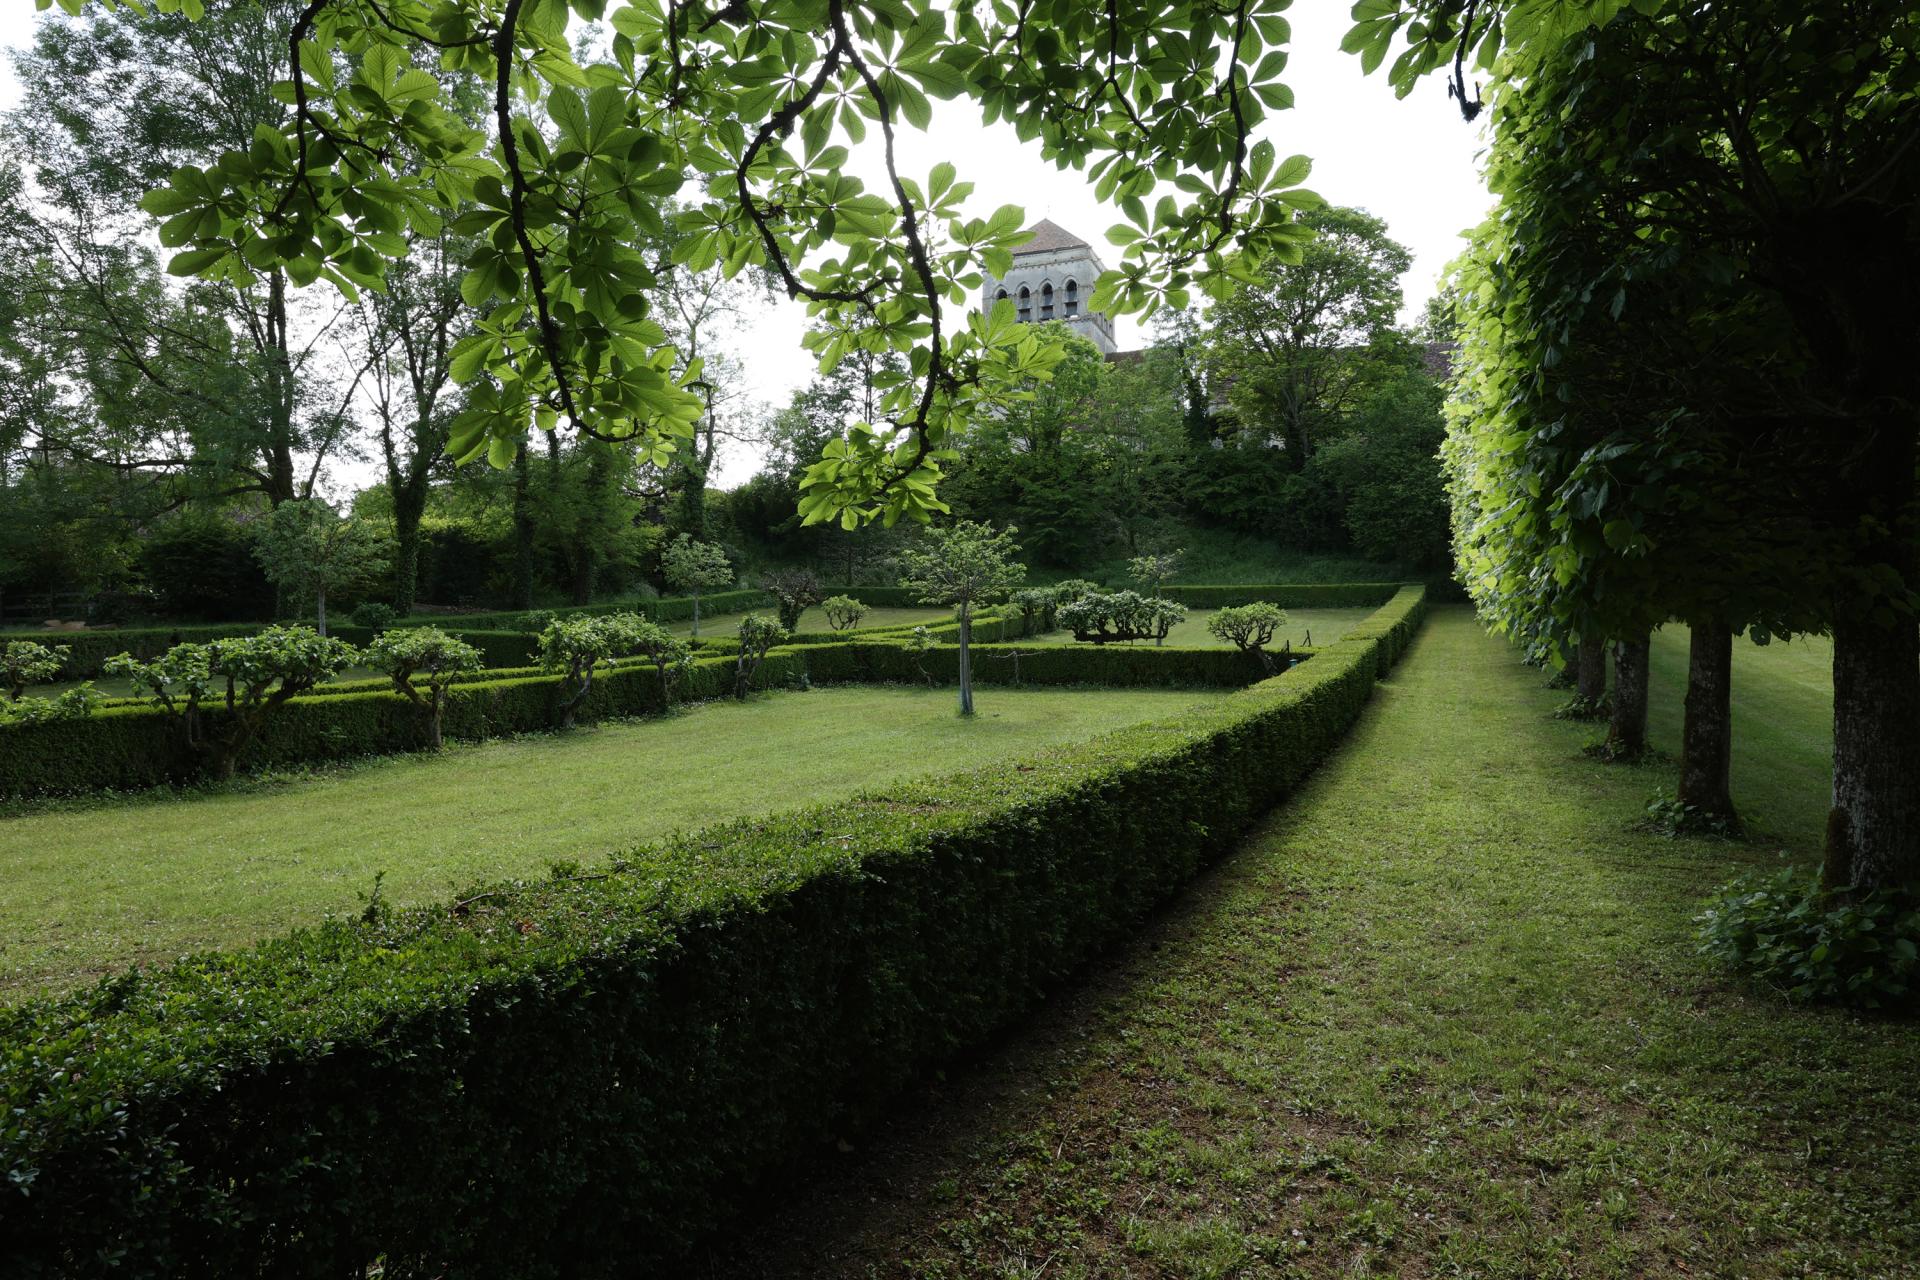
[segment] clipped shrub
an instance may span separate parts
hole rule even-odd
[[[617,657],[634,652],[639,643],[641,627],[652,625],[632,613],[601,616],[562,618],[550,622],[540,637],[540,665],[544,670],[563,674],[570,692],[560,707],[560,728],[572,728],[578,709],[591,693],[596,671]]]
[[[1097,644],[1123,642],[1152,638],[1158,645],[1187,613],[1187,606],[1169,600],[1145,596],[1131,590],[1111,593],[1094,593],[1077,597],[1060,606],[1056,612],[1059,623],[1071,630],[1076,640]]]
[[[436,751],[442,747],[444,711],[447,692],[459,677],[482,669],[483,660],[479,648],[432,627],[391,630],[378,636],[367,651],[368,662],[388,673],[394,690],[428,713],[429,746]]]
[[[108,661],[107,673],[123,677],[178,725],[188,751],[205,756],[216,779],[232,778],[240,758],[276,709],[357,661],[359,650],[339,638],[323,636],[304,626],[273,626],[254,635],[198,644],[179,644],[154,661],[144,662],[124,653]],[[215,719],[204,714],[210,701],[225,714]]]
[[[84,719],[107,700],[89,681],[51,697],[27,697],[0,704],[0,721],[10,720],[22,724],[48,724]]]
[[[790,632],[798,627],[801,618],[807,609],[821,603],[822,589],[815,574],[809,569],[783,569],[766,572],[761,578],[761,584],[774,598],[779,625]]]
[[[356,606],[349,614],[349,621],[355,628],[361,628],[377,633],[391,626],[397,617],[396,612],[392,606],[380,601],[365,601]]]
[[[1913,891],[1831,892],[1822,888],[1816,875],[1787,868],[1769,874],[1749,873],[1723,887],[1697,918],[1702,952],[1755,983],[1779,992],[1790,1000],[1874,1007],[1911,1002],[1920,983],[1920,899]]]
[[[850,630],[857,627],[869,611],[869,606],[863,602],[846,595],[836,595],[823,600],[821,607],[832,629],[837,632]]]
[[[787,629],[778,623],[761,615],[750,613],[741,619],[737,630],[738,650],[736,655],[734,693],[736,698],[745,699],[752,686],[753,680],[770,649],[787,638]]]
[[[1246,651],[1263,650],[1272,640],[1275,631],[1286,623],[1287,615],[1281,608],[1268,602],[1257,602],[1243,606],[1230,606],[1217,610],[1207,621],[1207,630],[1216,637]]]
[[[0,687],[4,687],[11,701],[19,702],[27,685],[51,682],[57,678],[71,656],[71,646],[49,646],[27,640],[13,640],[0,647]]]
[[[1056,624],[1056,612],[1060,599],[1059,589],[1052,587],[1036,587],[1013,592],[1008,603],[1019,609],[1028,634],[1033,634],[1052,630]]]

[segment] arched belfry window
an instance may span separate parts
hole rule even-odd
[[[1075,316],[1078,312],[1077,282],[1069,278],[1065,283],[1064,290],[1064,303],[1065,315],[1070,317]]]
[[[1020,322],[1031,322],[1032,316],[1032,307],[1031,292],[1028,287],[1022,286],[1019,291],[1017,306],[1017,317]]]
[[[1054,315],[1054,289],[1049,281],[1043,284],[1041,296],[1041,320],[1051,320]]]
[[[1006,300],[1009,295],[1005,289],[1001,288],[996,292],[995,301]]]

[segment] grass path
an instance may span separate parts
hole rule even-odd
[[[1343,748],[1298,796],[1096,977],[951,1081],[932,1081],[851,1156],[825,1157],[806,1193],[778,1190],[763,1225],[688,1270],[704,1277],[1114,1277],[1916,1277],[1920,1267],[1920,1023],[1788,1008],[1729,986],[1694,954],[1691,919],[1700,897],[1742,861],[1772,859],[1769,848],[1661,840],[1635,826],[1643,800],[1671,770],[1598,765],[1578,753],[1590,730],[1547,718],[1559,695],[1458,609],[1439,611]]]
[[[540,872],[552,860],[591,862],[672,830],[800,805],[918,774],[955,771],[1175,712],[1206,694],[1152,690],[990,690],[980,696],[980,715],[968,722],[954,715],[951,692],[882,687],[844,687],[709,704],[674,717],[454,748],[437,757],[401,757],[223,792],[58,809],[0,820],[0,1001],[71,986],[134,962],[154,962],[204,947],[242,942],[352,908],[382,870],[386,897],[397,903],[430,901],[486,878]]]

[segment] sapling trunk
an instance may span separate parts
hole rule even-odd
[[[1831,813],[1823,875],[1829,887],[1890,888],[1920,884],[1920,636],[1911,617],[1884,623],[1867,616],[1836,617],[1833,632],[1834,751]]]
[[[971,665],[971,619],[969,610],[962,606],[958,620],[958,635],[959,639],[958,660],[959,712],[961,716],[971,716],[975,713],[972,688]]]
[[[317,633],[322,636],[327,636],[327,595],[325,586],[321,585],[317,590]]]
[[[1724,622],[1708,619],[1692,625],[1679,776],[1678,800],[1702,813],[1729,820],[1737,817],[1730,793],[1731,716],[1730,687],[1732,632]]]
[[[443,717],[445,697],[445,687],[436,686],[431,690],[430,747],[437,752],[443,747]]]
[[[1640,757],[1646,750],[1650,645],[1648,635],[1642,634],[1638,638],[1620,640],[1614,645],[1615,683],[1607,743],[1608,754],[1615,758],[1628,759]]]
[[[692,606],[691,637],[695,639],[699,638],[700,614],[700,594],[696,589],[692,594]]]

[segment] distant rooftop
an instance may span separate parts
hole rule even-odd
[[[1087,242],[1047,219],[1043,219],[1027,229],[1034,238],[1014,249],[1013,253],[1016,257],[1032,254],[1079,248],[1091,248]]]

